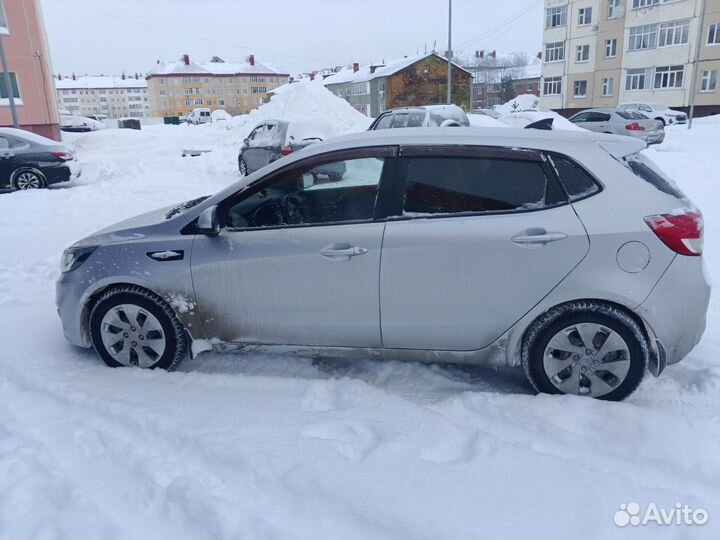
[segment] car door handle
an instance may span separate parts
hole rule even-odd
[[[335,243],[327,246],[321,249],[320,254],[324,257],[334,260],[350,260],[350,258],[367,253],[368,249],[356,246],[352,246],[347,243]]]
[[[559,232],[551,232],[543,231],[541,232],[527,232],[521,233],[511,238],[512,242],[518,245],[525,246],[534,246],[538,247],[567,238],[567,234]]]
[[[5,158],[3,159],[8,159],[14,157],[14,155],[15,154],[6,152],[7,153],[4,153],[0,154],[0,157]]]

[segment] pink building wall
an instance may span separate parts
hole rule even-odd
[[[0,0],[3,4],[9,35],[1,36],[10,71],[16,73],[22,104],[16,104],[20,128],[60,141],[60,133],[51,62],[40,4],[40,0]],[[9,104],[4,99],[0,107],[0,126],[7,127],[12,126],[12,118]]]

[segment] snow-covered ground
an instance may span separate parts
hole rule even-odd
[[[106,368],[93,353],[76,349],[65,343],[52,299],[60,254],[66,245],[112,222],[149,210],[212,192],[237,180],[237,148],[253,122],[241,121],[229,130],[208,126],[149,126],[140,131],[108,130],[70,138],[86,168],[81,180],[49,190],[0,195],[0,538],[126,539],[293,538],[718,538],[720,524],[720,303],[714,294],[705,338],[683,363],[668,369],[659,380],[649,377],[626,403],[609,403],[582,398],[533,395],[520,371],[373,362],[322,361],[262,355],[203,354],[172,372]],[[702,208],[706,221],[706,259],[715,282],[720,281],[720,118],[697,121],[695,129],[669,128],[666,143],[647,151]],[[704,526],[616,527],[612,515],[630,501],[672,509],[677,502],[709,511],[710,521]],[[198,157],[179,157],[186,148],[213,149]]]

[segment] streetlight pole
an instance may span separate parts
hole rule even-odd
[[[452,50],[452,0],[448,0],[448,59],[447,57],[448,64],[447,87],[447,103],[450,104],[452,103],[452,58],[453,57]]]
[[[14,99],[14,95],[4,48],[2,42],[2,35],[0,35],[0,60],[3,66],[3,84],[5,88],[9,103],[13,123],[13,127],[19,128],[19,123]]]
[[[691,69],[691,78],[689,88],[690,95],[689,102],[688,129],[692,128],[695,104],[696,84],[703,40],[704,34],[704,24],[707,1],[705,0],[701,0],[701,4],[702,4],[696,49],[694,57],[694,62]]]

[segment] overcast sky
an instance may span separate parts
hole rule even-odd
[[[146,72],[159,60],[174,60],[187,52],[193,61],[204,62],[216,54],[227,61],[240,60],[253,52],[259,61],[265,61],[290,74],[354,62],[379,62],[432,48],[435,39],[438,51],[445,51],[447,42],[447,0],[120,0],[42,0],[54,71],[63,74],[98,74]],[[542,31],[542,0],[454,0],[453,49],[469,55],[480,49],[535,54],[540,50]]]

